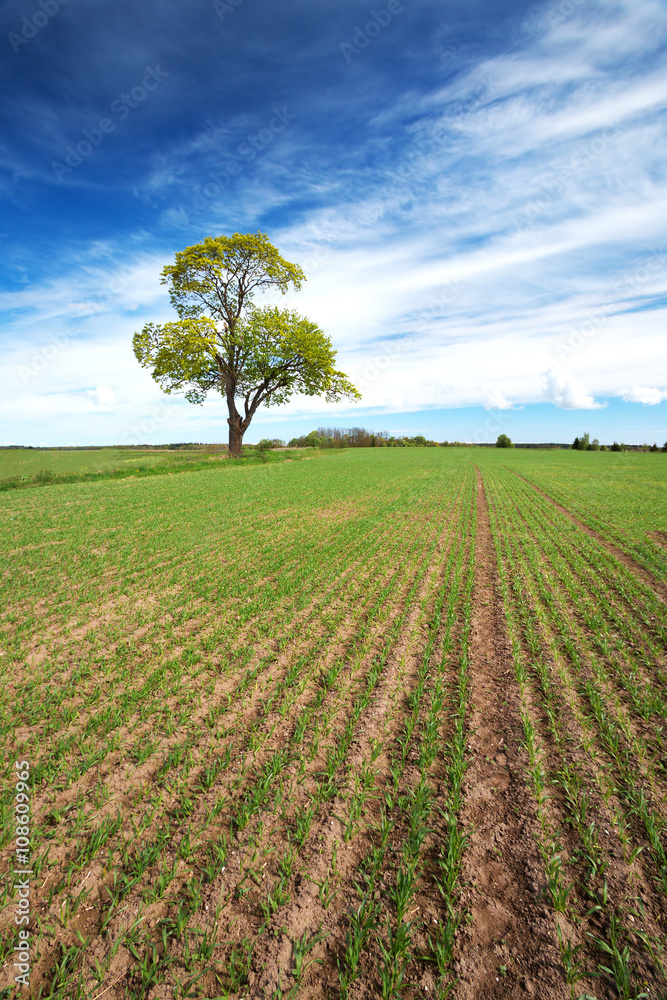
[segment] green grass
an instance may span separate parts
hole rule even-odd
[[[595,452],[512,450],[499,450],[486,453],[483,460],[492,467],[503,465],[525,476],[575,513],[593,516],[597,526],[607,525],[636,541],[643,541],[649,531],[667,531],[667,508],[665,502],[665,490],[667,486],[667,454],[634,452]]]
[[[96,996],[117,980],[117,996],[248,996],[250,973],[275,960],[272,940],[290,941],[268,996],[307,994],[321,978],[344,995],[403,996],[430,969],[442,996],[456,987],[452,966],[466,921],[461,880],[471,831],[462,825],[474,705],[477,538],[486,495],[497,570],[497,627],[506,629],[513,652],[505,683],[515,690],[524,749],[505,748],[534,808],[546,901],[571,928],[554,939],[568,982],[596,991],[590,976],[600,971],[621,995],[635,995],[640,967],[658,996],[665,939],[650,914],[664,909],[667,880],[664,819],[667,615],[651,587],[529,485],[533,482],[628,552],[643,551],[656,581],[665,568],[665,553],[645,532],[664,528],[665,456],[443,449],[363,449],[277,457],[189,466],[188,474],[104,478],[1,493],[0,737],[6,776],[17,758],[31,761],[34,863],[39,875],[34,982],[44,995]],[[13,895],[8,885],[0,918],[3,955],[14,948]],[[5,781],[3,847],[10,847],[13,791]],[[297,920],[307,890],[310,911],[307,935]],[[649,901],[640,925],[633,898]],[[642,532],[629,518],[643,510]],[[169,453],[164,469],[180,467]]]
[[[316,452],[312,448],[295,451],[257,451],[247,447],[240,457],[228,463],[226,451],[218,446],[207,446],[198,449],[162,450],[103,449],[87,451],[54,451],[18,453],[8,449],[4,449],[4,461],[7,468],[24,468],[23,473],[0,477],[0,492],[33,487],[59,485],[104,479],[122,479],[130,476],[141,477],[226,468],[232,465],[266,464],[308,458]]]
[[[0,448],[0,479],[16,476],[33,477],[37,472],[46,471],[55,474],[97,472],[120,468],[132,469],[135,465],[149,465],[178,463],[187,460],[201,460],[206,454],[204,450],[191,450],[175,451],[108,447],[88,450],[33,450]]]

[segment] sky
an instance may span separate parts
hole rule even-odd
[[[122,0],[5,0],[0,7],[0,199],[0,335],[3,341],[0,444],[108,444],[227,440],[226,408],[219,394],[198,407],[163,393],[132,355],[131,336],[145,324],[175,319],[159,273],[178,251],[209,236],[261,231],[307,274],[302,290],[279,301],[316,321],[338,349],[337,363],[362,392],[361,402],[333,404],[307,396],[257,413],[245,440],[300,435],[317,426],[359,426],[444,440],[493,441],[501,431],[517,441],[570,441],[576,434],[635,443],[667,441],[667,275],[666,76],[667,0],[381,0],[374,6],[359,0],[189,0],[147,0],[139,5]]]

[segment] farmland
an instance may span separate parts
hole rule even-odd
[[[334,451],[303,461],[26,489],[0,495],[3,553],[2,683],[4,871],[15,866],[14,761],[30,762],[31,972],[22,996],[72,998],[273,997],[354,998],[666,997],[667,881],[667,613],[667,461],[664,455],[435,449]],[[1,996],[12,996],[17,889],[3,880]]]
[[[162,449],[110,447],[97,449],[0,449],[0,479],[16,476],[30,477],[39,472],[49,472],[54,475],[71,473],[102,472],[117,468],[123,468],[130,472],[138,464],[153,465],[178,461],[200,459],[205,449],[186,451],[171,451]]]
[[[225,445],[192,445],[183,447],[153,448],[108,447],[97,449],[22,449],[0,448],[0,492],[46,485],[59,485],[105,479],[119,479],[200,471],[211,467],[227,457]],[[297,451],[287,449],[263,450],[250,446],[238,459],[239,464],[255,464],[289,460],[293,461],[311,457],[312,448],[304,448]]]

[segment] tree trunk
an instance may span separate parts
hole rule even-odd
[[[250,424],[256,410],[260,404],[267,396],[261,393],[266,388],[266,384],[260,387],[253,400],[249,404],[247,395],[245,403],[245,418],[241,417],[236,407],[234,386],[231,382],[226,385],[226,393],[229,415],[228,421],[229,429],[228,457],[240,457],[242,453],[242,442],[244,434]]]
[[[230,456],[239,457],[242,453],[242,442],[245,429],[242,422],[240,415],[236,414],[235,417],[230,417],[227,421],[229,425],[229,443],[228,447]]]
[[[244,433],[247,428],[249,421],[244,421],[237,409],[235,401],[235,384],[229,380],[225,386],[225,392],[229,416],[227,421],[229,428],[228,457],[240,457],[242,453],[242,442]]]

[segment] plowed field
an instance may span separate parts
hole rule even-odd
[[[667,732],[667,503],[667,456],[489,451],[481,449],[367,449],[326,454],[311,461],[39,488],[0,495],[4,559],[1,656],[3,752],[3,880],[1,997],[118,998],[474,998],[667,997]],[[15,961],[29,928],[29,985],[15,984]],[[17,802],[21,824],[29,818],[28,854],[17,855]],[[29,903],[29,925],[15,922]]]

